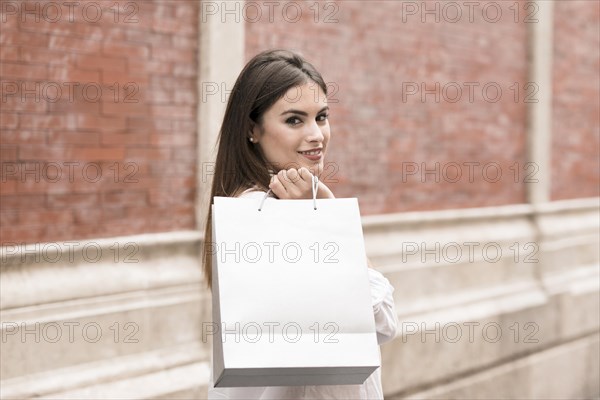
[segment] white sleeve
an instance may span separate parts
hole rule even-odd
[[[378,341],[380,345],[389,341],[395,338],[399,330],[398,326],[399,324],[393,297],[394,288],[387,279],[378,271],[368,267],[369,276],[371,291],[371,295]]]

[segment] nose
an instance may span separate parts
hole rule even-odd
[[[307,134],[307,141],[312,142],[316,141],[319,142],[323,142],[325,136],[324,135],[322,129],[324,128],[315,121],[312,122],[312,123],[307,126],[308,133]]]

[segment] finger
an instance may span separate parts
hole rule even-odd
[[[281,181],[278,176],[279,175],[274,175],[271,179],[271,184],[270,182],[269,187],[272,191],[279,199],[286,198],[287,198],[287,192]]]
[[[294,168],[289,170],[284,170],[280,171],[281,173],[280,181],[281,181],[287,193],[287,198],[297,198],[302,190],[297,186],[296,181],[298,181],[297,174],[297,170],[296,172]],[[296,174],[296,179],[292,178],[293,174]]]
[[[303,181],[308,182],[312,182],[312,176],[313,176],[309,170],[305,167],[301,167],[298,171],[300,177]]]
[[[295,184],[301,179],[297,170],[293,168],[291,168],[286,171],[286,174],[289,179],[291,183]]]
[[[287,176],[287,171],[285,170],[280,170],[277,175],[278,180],[281,184],[285,190],[287,193],[291,187],[291,184]]]
[[[288,188],[288,195],[293,198],[302,198],[306,197],[306,192],[310,190],[310,183],[302,178],[298,170],[294,168],[287,170],[287,178],[292,182]]]

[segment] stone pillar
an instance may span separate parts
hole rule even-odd
[[[228,92],[232,90],[235,80],[242,69],[244,65],[245,22],[238,13],[226,13],[222,3],[202,1],[200,12],[200,38],[199,61],[200,69],[198,87],[198,145],[197,207],[196,212],[197,228],[203,231],[206,219],[206,212],[208,204],[216,154],[216,144],[228,97]],[[226,10],[242,10],[243,1],[227,2]]]
[[[551,174],[552,116],[553,29],[553,19],[554,1],[539,1],[534,2],[539,11],[535,14],[538,21],[529,24],[529,41],[531,58],[529,68],[529,81],[538,86],[537,102],[528,103],[528,159],[537,166],[538,170],[536,174],[537,182],[533,183],[526,183],[528,202],[535,204],[547,202],[550,196]]]

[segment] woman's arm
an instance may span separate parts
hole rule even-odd
[[[367,257],[369,277],[371,289],[371,295],[376,327],[378,343],[380,345],[394,339],[399,331],[399,325],[393,297],[394,288],[390,283],[388,279],[383,276],[380,272],[374,269],[369,259]]]

